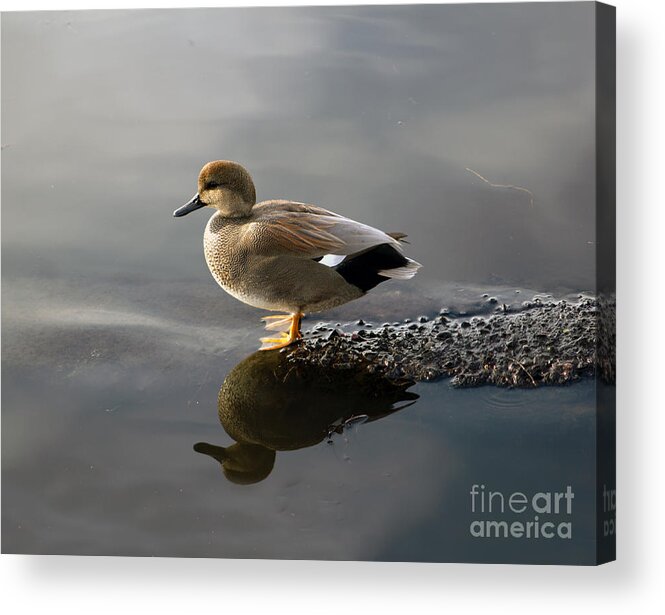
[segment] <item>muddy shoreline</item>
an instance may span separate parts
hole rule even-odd
[[[411,379],[417,381],[431,381],[449,377],[454,387],[471,387],[485,385],[532,388],[547,385],[564,385],[584,378],[597,376],[610,383],[614,383],[615,363],[614,359],[615,301],[588,297],[575,302],[565,300],[525,302],[520,309],[497,305],[495,313],[490,316],[453,316],[444,308],[434,319],[423,316],[378,326],[358,321],[353,332],[344,332],[340,328],[318,325],[304,332],[304,341],[297,346],[285,350],[291,363],[313,363],[331,369],[363,369],[391,380]]]

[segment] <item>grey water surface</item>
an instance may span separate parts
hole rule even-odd
[[[232,557],[590,563],[594,558],[593,512],[595,383],[537,390],[454,389],[445,381],[411,386],[407,406],[392,413],[394,398],[376,404],[371,418],[353,384],[339,388],[339,400],[313,383],[293,408],[280,382],[252,388],[252,408],[276,408],[309,416],[320,402],[337,422],[329,434],[321,425],[272,452],[250,450],[274,464],[250,485],[231,481],[216,459],[193,449],[199,442],[226,450],[235,441],[218,421],[218,394],[226,377],[258,347],[261,314],[227,295],[215,285],[203,261],[202,238],[206,209],[175,221],[170,213],[194,194],[198,169],[210,159],[237,159],[253,173],[259,198],[286,198],[315,203],[377,227],[409,234],[408,254],[424,265],[413,282],[388,281],[363,299],[304,322],[382,322],[435,314],[443,307],[474,311],[490,293],[510,305],[543,294],[571,296],[595,291],[595,70],[592,3],[4,13],[2,17],[2,546],[3,552]],[[576,493],[572,540],[475,539],[469,535],[469,492],[474,483],[507,492],[562,491],[570,484]],[[289,425],[262,413],[251,428],[262,433]]]

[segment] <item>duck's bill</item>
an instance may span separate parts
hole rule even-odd
[[[225,448],[220,446],[212,445],[204,442],[200,442],[195,444],[193,448],[195,452],[207,455],[215,459],[220,463],[228,460],[228,455]]]
[[[205,206],[205,204],[200,201],[198,192],[193,198],[184,205],[177,209],[173,213],[174,217],[180,217],[188,214],[196,210]]]

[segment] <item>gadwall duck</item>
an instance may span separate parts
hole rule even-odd
[[[336,433],[341,435],[346,427],[360,423],[372,423],[415,404],[420,395],[408,390],[414,385],[414,381],[389,379],[360,367],[349,369],[334,369],[311,361],[295,365],[281,353],[254,352],[228,372],[218,394],[217,407],[218,417],[224,431],[236,442],[224,447],[200,441],[194,445],[194,451],[208,455],[220,463],[227,479],[236,484],[253,484],[266,478],[272,472],[277,452],[297,450],[315,445]]]
[[[207,163],[199,173],[197,194],[173,213],[176,218],[203,207],[210,207],[216,210],[208,222],[204,234],[205,259],[214,278],[224,290],[234,297],[254,307],[286,314],[264,317],[266,329],[280,332],[282,336],[262,338],[262,350],[283,348],[300,339],[300,324],[304,313],[316,312],[332,308],[363,296],[371,289],[390,278],[409,279],[415,275],[421,264],[403,255],[402,246],[405,235],[398,233],[390,234],[314,205],[284,200],[269,200],[257,204],[254,183],[248,171],[236,162],[222,160]]]

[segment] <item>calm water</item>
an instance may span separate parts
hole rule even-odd
[[[445,382],[417,385],[398,395],[367,402],[353,380],[342,384],[337,395],[311,378],[303,387],[260,379],[262,364],[240,363],[258,347],[260,313],[227,296],[213,284],[202,257],[203,212],[175,221],[170,213],[192,195],[199,167],[212,158],[238,159],[253,173],[260,199],[283,197],[316,203],[371,224],[410,235],[409,255],[425,265],[414,283],[388,282],[370,296],[323,316],[336,321],[384,321],[435,313],[444,305],[473,310],[487,291],[515,303],[541,292],[560,296],[594,291],[594,64],[591,3],[551,5],[35,13],[2,15],[2,532],[4,552],[308,558],[591,562],[592,556],[594,384],[534,391],[454,390]],[[470,538],[469,489],[477,482],[506,492],[575,489],[574,533],[571,541],[485,541]],[[226,425],[218,420],[218,393],[227,376],[237,383],[260,381],[238,407],[235,398],[222,404]],[[521,186],[533,193],[487,186],[468,167],[494,183]]]

